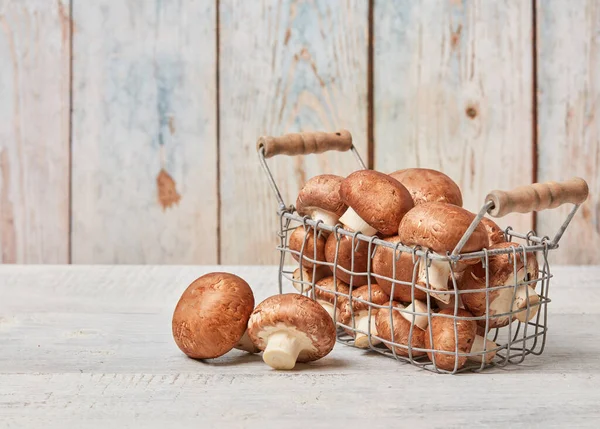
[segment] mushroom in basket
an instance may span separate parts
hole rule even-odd
[[[406,348],[384,343],[390,350],[394,350],[398,355],[408,357],[410,348],[410,354],[414,357],[424,356],[425,352],[413,349],[424,349],[424,342],[425,330],[428,326],[427,305],[421,301],[416,300],[403,311],[387,308],[382,308],[378,313],[376,319],[377,330],[380,337],[387,341],[406,346]],[[401,309],[405,309],[403,305],[393,300],[392,306]]]
[[[407,246],[421,246],[424,250],[429,249],[441,255],[451,252],[456,246],[474,219],[475,215],[457,206],[449,204],[432,202],[420,204],[406,214],[400,224],[398,232],[400,241]],[[430,288],[437,291],[448,291],[448,280],[451,270],[449,261],[430,260],[431,265],[427,271],[425,258],[421,257],[419,261],[418,283],[425,286],[428,271]],[[487,246],[489,241],[484,225],[478,224],[461,251],[466,252],[478,251]],[[445,303],[450,303],[450,293],[433,293],[432,297]]]
[[[495,328],[505,326],[511,323],[515,318],[522,322],[528,322],[537,314],[540,299],[533,287],[529,282],[538,278],[538,263],[534,253],[526,252],[526,267],[521,245],[508,242],[492,246],[489,250],[509,248],[515,248],[515,253],[488,255],[488,284],[489,288],[505,287],[488,291],[489,301],[489,328]],[[461,298],[466,308],[476,316],[486,315],[486,269],[479,263],[475,265],[470,265],[461,276],[457,286],[462,291]],[[485,326],[485,320],[477,321],[481,326]],[[515,270],[517,285],[515,289]],[[481,289],[483,292],[474,292]]]
[[[326,261],[333,264],[337,264],[335,268],[336,277],[346,283],[355,286],[361,286],[368,283],[368,277],[367,272],[369,257],[369,243],[340,233],[331,233],[328,238],[325,247],[325,257]],[[339,239],[339,245],[336,243]]]
[[[404,186],[395,179],[385,174],[371,170],[360,170],[349,175],[341,184],[339,193],[342,200],[348,207],[345,213],[340,217],[339,221],[353,231],[359,231],[365,235],[372,236],[378,232],[385,236],[395,235],[399,224],[403,217],[414,205],[410,194]]]
[[[481,224],[483,224],[485,228],[488,235],[489,241],[489,246],[491,246],[502,243],[505,243],[506,241],[503,230],[493,221],[486,217],[481,218]]]
[[[390,173],[389,175],[404,185],[411,195],[415,206],[429,202],[436,202],[452,204],[461,207],[463,203],[462,196],[459,186],[449,177],[440,171],[423,168],[409,168]]]
[[[326,224],[332,226],[337,224],[340,216],[343,215],[347,208],[346,204],[341,200],[339,192],[341,183],[345,179],[339,176],[328,174],[324,174],[312,178],[308,180],[301,190],[297,198],[296,205],[296,210],[300,216],[308,216],[315,221],[321,221]]]
[[[296,293],[271,296],[260,303],[252,313],[248,325],[248,333],[252,341],[259,349],[263,350],[263,361],[275,369],[293,369],[297,362],[307,362],[316,360],[325,356],[333,349],[336,339],[336,329],[331,317],[319,304],[311,299]]]
[[[292,275],[292,282],[293,286],[297,291],[302,293],[310,291],[312,287],[313,282],[316,282],[327,276],[331,275],[331,271],[328,266],[320,265],[316,267],[313,278],[313,269],[299,268],[295,269]]]
[[[315,300],[324,308],[335,322],[334,311],[336,308],[336,302],[339,309],[341,304],[347,301],[350,292],[349,291],[349,286],[338,279],[335,283],[333,275],[322,279],[316,283],[315,294]],[[336,316],[336,318],[339,318],[339,310]]]
[[[484,359],[487,364],[495,358],[497,345],[493,342],[477,335],[477,323],[473,320],[465,320],[461,318],[474,317],[471,313],[463,309],[458,309],[456,315],[458,317],[455,321],[454,309],[443,309],[438,313],[432,315],[431,325],[424,335],[425,347],[432,350],[426,353],[431,361],[435,361],[436,367],[448,371],[453,371],[456,363],[456,344],[458,344],[458,352],[466,356],[458,356],[457,370],[465,366],[467,359],[480,363]],[[440,352],[453,352],[451,353],[438,353]],[[454,327],[456,321],[456,332]]]
[[[405,302],[409,302],[413,300],[412,283],[414,269],[413,254],[408,252],[401,252],[388,247],[378,246],[374,254],[372,262],[372,270],[376,277],[377,284],[382,288],[384,292],[394,300]],[[414,298],[418,300],[426,300],[426,292],[416,287],[414,289]],[[394,244],[400,243],[400,237],[396,236],[385,238],[384,241]],[[393,279],[395,274],[396,280],[408,283],[410,284],[395,283],[382,277]],[[393,287],[393,297],[392,294],[392,285]]]
[[[293,258],[297,261],[300,261],[300,254],[302,251],[302,266],[310,270],[313,268],[314,263],[309,260],[313,260],[317,262],[322,261],[321,262],[325,261],[325,247],[326,241],[322,231],[318,231],[316,243],[316,256],[315,251],[314,229],[308,226],[304,227],[302,224],[301,226],[296,227],[290,236],[288,245],[290,250],[295,251],[291,253]]]
[[[379,339],[372,337],[378,335],[375,318],[380,308],[372,305],[383,305],[389,302],[389,298],[378,285],[372,284],[369,291],[369,285],[362,286],[353,290],[351,294],[352,300],[338,301],[339,322],[362,332],[355,332],[349,329],[345,329],[347,333],[355,338],[354,344],[357,348],[369,348],[369,333],[371,334],[371,344],[374,345],[381,343]],[[369,307],[370,309],[370,318],[369,315]]]
[[[177,346],[187,355],[192,358],[201,359],[216,358],[226,353],[239,343],[245,333],[250,315],[254,307],[254,298],[250,286],[241,278],[232,274],[220,272],[216,272],[202,276],[191,283],[182,295],[176,306],[172,319],[172,333]]]

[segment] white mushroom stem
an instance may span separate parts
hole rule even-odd
[[[532,286],[520,286],[517,291],[513,305],[513,311],[521,310],[515,316],[520,322],[527,323],[535,317],[539,309],[540,298]],[[527,309],[528,303],[529,301],[529,315]]]
[[[335,321],[334,316],[334,309],[335,311],[334,305],[324,300],[317,299],[316,301],[323,307],[334,321]]]
[[[267,345],[263,354],[263,361],[274,369],[286,370],[293,369],[296,363],[298,356],[302,349],[302,341],[292,332],[283,330],[271,334],[268,338]]]
[[[472,356],[468,356],[468,360],[476,362],[481,363],[485,356],[485,363],[490,363],[496,355],[496,351],[488,351],[498,348],[497,344],[490,340],[484,338],[483,336],[477,335],[474,340],[470,352],[471,354],[480,353]],[[486,353],[483,355],[484,349],[484,344]]]
[[[371,344],[374,345],[380,344],[380,341],[373,337],[373,335],[378,335],[376,327],[375,317],[376,313],[374,310],[371,310],[370,327],[369,331],[369,318],[368,311],[364,311],[358,312],[355,316],[354,322],[356,329],[361,331],[366,332],[371,334]],[[355,339],[354,343],[356,347],[363,348],[369,348],[369,336],[360,332],[355,332]]]
[[[444,309],[449,308],[454,309],[455,307],[455,299],[458,299],[458,308],[465,308],[460,295],[456,294],[457,295],[449,295],[450,299],[448,303],[445,303],[438,300],[436,300],[439,309]]]
[[[415,300],[404,309],[410,312],[409,313],[402,311],[400,313],[405,319],[411,323],[413,323],[413,316],[414,318],[414,324],[421,329],[424,330],[428,327],[427,305],[421,301]],[[414,315],[411,313],[422,313],[421,315],[417,314]]]
[[[249,353],[257,353],[260,351],[254,344],[251,340],[247,332],[248,331],[245,331],[242,337],[235,346],[235,348],[241,350],[245,351]]]
[[[324,210],[317,209],[312,212],[311,217],[315,222],[321,221],[327,225],[334,226],[338,223],[339,217],[334,213]]]
[[[434,290],[443,291],[448,291],[448,279],[451,271],[448,261],[432,260],[428,270],[426,266],[427,262],[423,256],[419,263],[419,271],[418,282],[424,285],[427,285],[427,271],[429,275],[429,288]],[[451,299],[451,294],[438,294],[432,293],[431,296],[442,303],[448,304]]]
[[[318,281],[327,275],[328,267],[326,266],[317,266],[314,279],[313,278],[313,268],[301,268],[303,269],[298,268],[293,272],[292,277],[293,281],[292,282],[293,286],[298,292],[302,293],[310,291],[312,288],[312,283]]]
[[[359,231],[363,234],[368,236],[372,236],[376,234],[377,230],[371,226],[366,222],[349,206],[345,213],[339,218],[339,222],[345,225],[354,231]]]

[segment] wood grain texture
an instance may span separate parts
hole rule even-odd
[[[374,414],[378,425],[391,425],[400,421],[414,426],[532,427],[542,422],[549,427],[593,427],[600,416],[597,357],[600,352],[595,325],[600,322],[599,297],[600,267],[555,267],[550,294],[548,339],[543,356],[529,356],[523,364],[477,374],[453,376],[436,375],[384,357],[337,344],[330,356],[310,364],[302,364],[294,371],[278,372],[263,364],[260,356],[234,351],[218,359],[200,362],[186,358],[176,347],[170,333],[170,316],[180,294],[195,277],[220,268],[244,277],[252,287],[258,302],[276,291],[276,267],[72,266],[0,266],[0,427],[107,427],[163,427],[168,424],[180,427],[275,427],[363,427],[373,423]],[[410,384],[411,394],[406,396],[406,386]]]
[[[69,147],[70,21],[68,0],[47,2],[36,0],[11,1],[0,0],[0,235],[0,263],[67,263],[69,259]]]
[[[485,194],[494,189],[508,190],[532,182],[532,7],[530,2],[518,0],[492,2],[479,0],[455,1],[415,1],[405,0],[392,2],[375,0],[374,70],[375,138],[375,168],[387,172],[409,167],[433,168],[445,172],[459,184],[463,193],[464,207],[475,212],[483,205]],[[500,220],[500,227],[512,226],[515,230],[526,232],[532,227],[532,216],[516,214]]]
[[[73,263],[214,263],[217,259],[217,231],[216,78],[216,7],[213,1],[180,2],[144,1],[97,1],[92,3],[74,0],[73,9],[75,27],[73,61]]]
[[[539,180],[561,180],[577,174],[587,181],[590,189],[590,196],[572,222],[561,241],[561,247],[553,256],[552,262],[579,264],[600,263],[600,4],[594,0],[585,0],[574,2],[551,0],[537,2],[538,94]],[[538,213],[538,231],[549,235],[557,231],[571,207],[567,206],[557,209]]]
[[[302,131],[334,131],[342,127],[349,130],[360,153],[366,156],[367,94],[367,57],[368,1],[262,1],[221,0],[220,5],[220,110],[221,210],[221,262],[228,264],[274,263],[278,258],[276,233],[279,223],[276,213],[278,204],[258,163],[255,144],[259,136]],[[293,203],[301,186],[312,176],[324,173],[347,175],[359,167],[350,153],[337,153],[291,157],[279,156],[268,160],[287,204]]]

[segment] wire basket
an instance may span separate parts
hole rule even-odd
[[[280,154],[292,156],[323,152],[329,150],[352,151],[361,169],[367,169],[346,130],[334,133],[312,133],[290,134],[279,137],[261,137],[257,144],[259,159],[279,203],[279,293],[298,291],[318,301],[328,308],[338,328],[338,342],[373,351],[433,372],[451,374],[521,363],[530,354],[539,355],[544,351],[547,329],[550,278],[549,252],[557,248],[561,237],[588,192],[586,181],[577,178],[561,183],[550,182],[521,187],[509,192],[493,191],[486,198],[482,207],[452,252],[439,254],[424,248],[406,246],[401,243],[344,229],[342,225],[330,225],[298,215],[293,205],[286,205],[266,162],[267,158]],[[565,203],[575,204],[554,238],[539,236],[533,231],[519,233],[508,227],[502,232],[506,241],[515,244],[467,253],[460,252],[485,215],[499,217],[511,212],[523,213],[557,207]],[[290,234],[297,228],[302,228],[303,239],[300,246],[290,247]],[[333,258],[323,257],[321,246],[324,240],[335,249]],[[445,289],[432,281],[440,272],[449,276]],[[318,280],[324,271],[334,278],[326,284]],[[506,278],[498,284],[498,272],[503,270]],[[478,311],[467,312],[461,307],[470,302],[469,309]]]

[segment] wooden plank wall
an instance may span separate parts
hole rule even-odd
[[[0,263],[68,263],[69,257],[69,98],[70,25],[68,0],[53,1],[27,0],[18,1],[0,0]]]
[[[0,245],[2,262],[66,263],[162,263],[233,264],[276,263],[276,204],[258,163],[254,147],[257,136],[305,130],[350,128],[360,152],[378,169],[387,172],[410,165],[443,169],[462,186],[466,207],[477,211],[486,192],[493,188],[509,188],[535,180],[557,180],[580,174],[589,181],[592,195],[567,232],[553,261],[564,263],[600,263],[600,138],[597,108],[600,104],[600,5],[594,0],[539,0],[365,1],[235,0],[167,1],[0,0]],[[320,172],[349,173],[357,166],[349,153],[299,158],[277,158],[269,160],[287,203],[292,203],[304,180]],[[537,214],[537,231],[552,235],[567,213],[562,209]],[[520,215],[499,221],[525,231],[535,224],[532,216]]]

